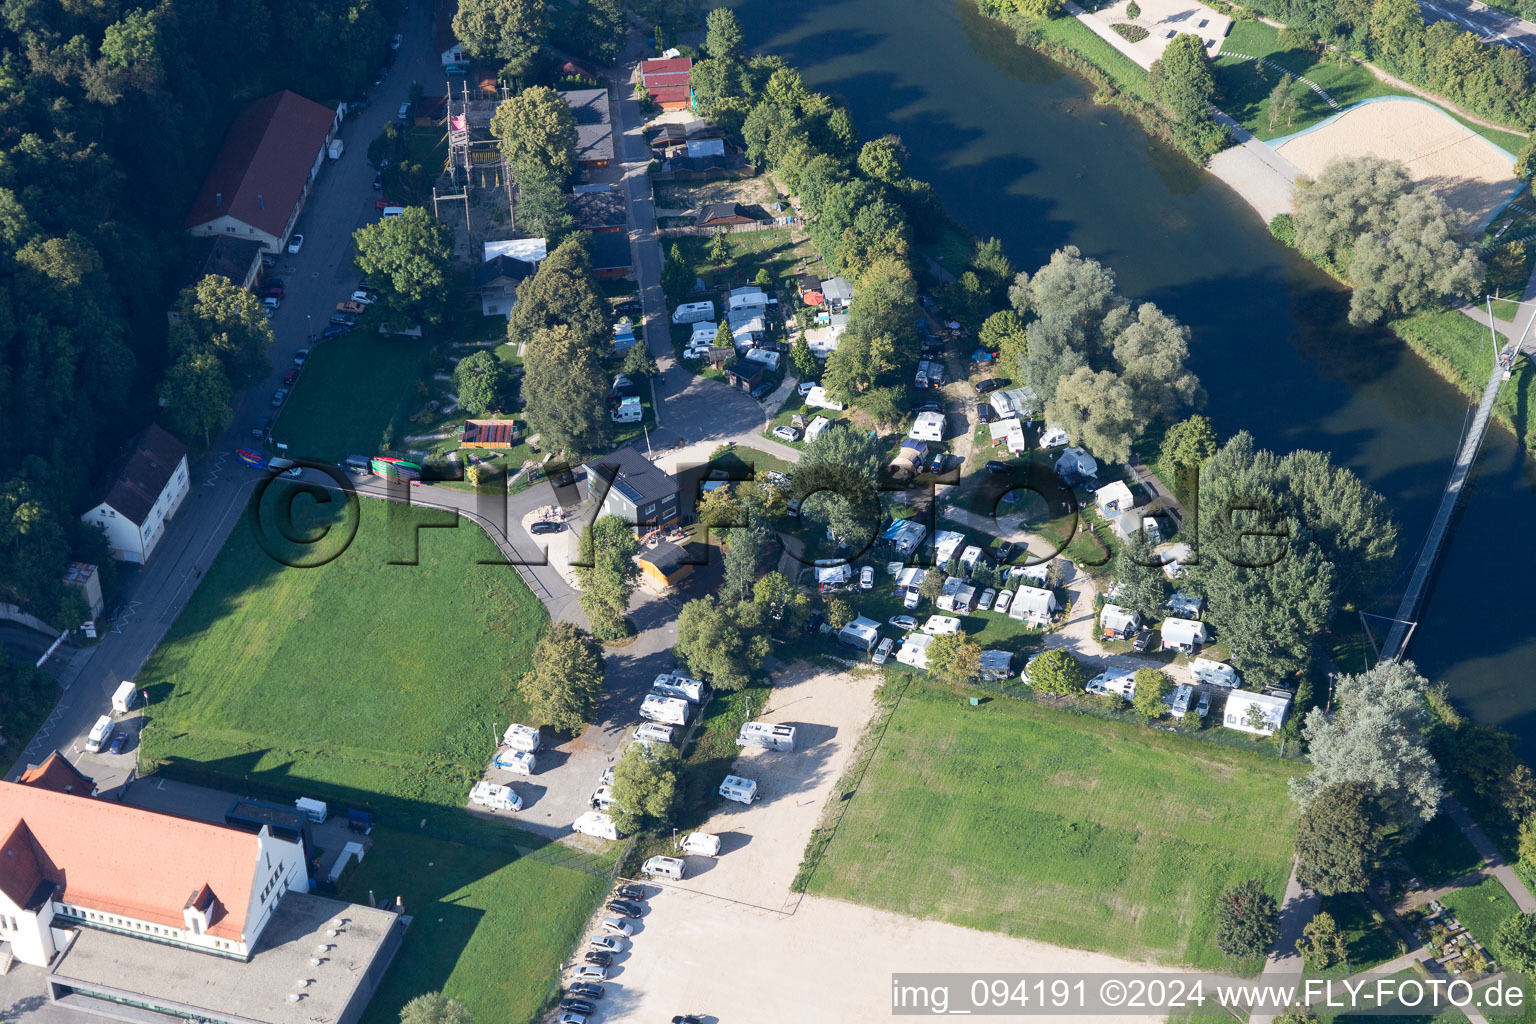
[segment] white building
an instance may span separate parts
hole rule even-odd
[[[1030,625],[1039,628],[1047,626],[1060,608],[1052,591],[1022,585],[1015,595],[1008,614],[1012,618],[1026,622]]]
[[[1095,502],[1100,512],[1107,517],[1117,513],[1125,512],[1134,506],[1134,498],[1128,486],[1123,481],[1114,481],[1100,487],[1095,494]]]
[[[122,562],[146,563],[164,535],[167,525],[189,492],[189,477],[186,447],[157,425],[150,425],[133,443],[127,455],[117,464],[107,485],[99,492],[94,506],[80,516],[82,521],[103,530],[113,557]]]
[[[852,287],[846,279],[839,276],[822,282],[821,290],[826,302],[829,311],[833,313],[844,312],[851,303],[854,293]]]
[[[443,67],[455,66],[469,63],[469,59],[459,42],[455,42],[441,53],[440,62]]]
[[[1102,607],[1100,614],[1100,625],[1103,636],[1110,638],[1117,638],[1129,636],[1141,628],[1141,620],[1139,613],[1113,604],[1107,604]]]
[[[1282,727],[1290,702],[1290,697],[1263,693],[1235,690],[1227,696],[1222,723],[1227,727],[1261,736],[1270,736]]]
[[[1166,649],[1175,649],[1186,652],[1192,651],[1195,647],[1208,641],[1209,635],[1204,623],[1197,620],[1190,620],[1170,617],[1163,620],[1160,628],[1161,636],[1161,648]]]
[[[907,436],[913,439],[933,443],[940,442],[944,439],[945,423],[945,417],[943,413],[930,411],[919,413]]]

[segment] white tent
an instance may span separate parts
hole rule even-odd
[[[1161,645],[1163,649],[1172,649],[1191,650],[1197,645],[1205,643],[1209,638],[1205,624],[1197,620],[1190,620],[1170,617],[1163,620],[1160,628],[1161,636]]]

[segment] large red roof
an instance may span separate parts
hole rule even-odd
[[[188,215],[185,226],[188,230],[227,214],[267,233],[281,237],[336,118],[334,111],[285,89],[253,102],[242,109],[231,124],[220,151]]]
[[[648,80],[654,74],[686,74],[691,70],[692,59],[684,57],[676,58],[662,58],[650,59],[643,61],[641,66],[642,76]]]
[[[55,886],[55,899],[90,909],[177,928],[185,927],[183,911],[192,897],[207,887],[216,901],[208,932],[216,937],[239,940],[243,933],[257,866],[258,836],[241,830],[148,811],[120,803],[9,782],[0,783],[0,890],[20,902],[44,879]]]

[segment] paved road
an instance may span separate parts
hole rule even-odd
[[[1516,47],[1532,58],[1536,58],[1536,23],[1522,19],[1506,11],[1472,0],[1419,0],[1425,22],[1452,21],[1488,42],[1495,42]],[[1536,2],[1527,0],[1527,17],[1536,16]]]

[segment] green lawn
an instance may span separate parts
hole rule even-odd
[[[1294,814],[1285,786],[1296,767],[1129,725],[1075,716],[1025,702],[997,699],[970,708],[963,694],[918,680],[908,689],[809,890],[913,915],[1123,956],[1211,968],[1234,966],[1214,947],[1214,899],[1226,886],[1256,876],[1278,897],[1289,870]]]
[[[1341,894],[1324,899],[1323,909],[1332,915],[1344,937],[1348,954],[1348,970],[1353,973],[1368,969],[1396,958],[1399,954],[1396,938],[1385,923],[1375,918],[1369,903],[1362,894]]]
[[[1037,30],[1048,41],[1074,50],[1109,76],[1118,89],[1144,102],[1153,102],[1146,71],[1074,17],[1063,16],[1030,22],[1031,27]]]
[[[1261,139],[1268,140],[1298,132],[1338,112],[1302,82],[1296,81],[1293,92],[1298,101],[1298,113],[1292,123],[1281,122],[1271,127],[1269,119],[1269,96],[1283,73],[1253,61],[1225,55],[1235,53],[1268,58],[1296,78],[1305,77],[1316,83],[1343,109],[1367,99],[1384,96],[1416,97],[1413,93],[1387,85],[1364,66],[1333,54],[1320,54],[1301,49],[1281,49],[1278,28],[1255,20],[1235,21],[1213,66],[1222,109]],[[1520,135],[1485,128],[1445,110],[1448,115],[1511,153],[1518,152],[1525,139]]]
[[[697,276],[702,278],[711,293],[718,289],[742,285],[751,281],[759,269],[767,269],[775,282],[782,282],[791,276],[791,269],[803,258],[814,254],[809,241],[795,242],[790,228],[773,228],[752,232],[731,233],[726,236],[730,252],[726,261],[718,264],[707,256],[712,236],[692,235],[660,239],[664,252],[670,254],[674,243],[678,245]],[[668,295],[669,304],[681,301],[684,296]]]
[[[1429,822],[1424,828],[1402,851],[1402,857],[1415,871],[1423,885],[1432,888],[1447,884],[1480,866],[1483,861],[1459,826],[1442,812]]]
[[[255,788],[368,805],[399,822],[460,807],[494,751],[496,734],[522,711],[512,686],[529,665],[531,649],[548,615],[510,566],[478,564],[499,559],[499,552],[481,530],[446,513],[362,499],[355,540],[332,562],[310,569],[286,568],[263,551],[250,527],[237,527],[171,631],[137,677],[152,692],[151,723],[142,737],[146,766],[162,760],[187,774],[249,779]],[[317,520],[310,499],[299,497],[293,533],[307,531]],[[335,551],[346,530],[337,526],[318,550]],[[385,564],[411,558],[414,535],[420,564]],[[414,526],[456,522],[456,528],[414,530]]]
[[[1497,960],[1498,954],[1493,945],[1494,937],[1504,920],[1518,912],[1518,907],[1497,879],[1489,878],[1477,885],[1458,890],[1443,898],[1441,902],[1473,936]]]
[[[425,345],[421,338],[380,334],[359,329],[348,336],[317,342],[273,430],[273,439],[290,445],[288,455],[335,463],[352,454],[372,454],[381,450],[382,437],[412,382]]]
[[[1418,314],[1389,321],[1387,326],[1444,376],[1471,396],[1480,397],[1493,367],[1494,340],[1487,328],[1456,310]],[[1510,381],[1504,384],[1494,407],[1495,417],[1512,430],[1525,448],[1536,450],[1536,435],[1531,432],[1532,417],[1536,410],[1535,370],[1527,357],[1521,356],[1516,361]],[[1498,344],[1503,345],[1507,339],[1498,334]]]
[[[402,1004],[422,992],[440,990],[465,1002],[476,1020],[518,1023],[533,1020],[558,992],[560,967],[576,943],[589,912],[608,888],[607,866],[601,859],[585,865],[556,843],[529,854],[435,840],[389,829],[375,830],[372,849],[345,886],[344,898],[366,903],[371,891],[380,901],[402,895],[407,913],[415,917],[402,946],[364,1018],[365,1024],[395,1024]],[[604,857],[610,864],[617,851]]]

